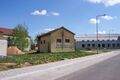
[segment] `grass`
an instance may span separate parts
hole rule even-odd
[[[70,52],[56,53],[35,53],[29,54],[15,55],[10,55],[6,58],[2,59],[0,59],[0,70],[4,70],[16,68],[30,66],[34,65],[47,63],[52,62],[63,60],[76,58],[86,56],[96,54],[92,52],[75,51],[77,52]]]
[[[112,51],[112,49],[100,48],[102,49],[98,49],[99,54],[100,53],[103,53]],[[80,51],[88,52],[91,52],[96,53],[98,51],[95,49],[84,49]],[[114,50],[115,50],[115,49],[114,48]]]

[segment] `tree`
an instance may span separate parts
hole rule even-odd
[[[29,43],[28,42],[28,38],[27,40],[28,36],[28,32],[26,26],[21,24],[19,24],[14,28],[13,33],[13,41],[14,45],[18,47],[19,49],[23,51],[28,45]]]

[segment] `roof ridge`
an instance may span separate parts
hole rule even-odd
[[[63,26],[58,28],[57,28],[53,30],[43,34],[37,37],[40,37],[51,34],[51,33],[56,31],[60,29],[64,29],[72,33],[72,34],[76,34],[72,32]]]

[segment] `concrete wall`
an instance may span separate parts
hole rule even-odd
[[[68,52],[75,51],[75,44],[73,43],[75,43],[74,39],[74,35],[67,31],[68,30],[61,29],[57,31],[56,31],[51,34],[51,52]],[[61,43],[57,43],[57,39],[61,39],[63,41]],[[65,39],[69,39],[70,41],[70,43],[66,43],[65,40]]]

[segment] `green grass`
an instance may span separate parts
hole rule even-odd
[[[86,52],[77,51],[75,52],[69,52],[55,53],[35,53],[29,54],[15,55],[10,55],[6,58],[2,59],[0,59],[0,65],[1,63],[0,67],[1,69],[1,65],[2,66],[6,67],[7,65],[7,69],[9,69],[21,67],[29,66],[34,65],[47,63],[52,62],[63,60],[68,59],[73,59],[74,58],[86,56],[95,54],[96,53]],[[4,63],[14,63],[14,65],[9,65],[11,64],[8,65]]]

